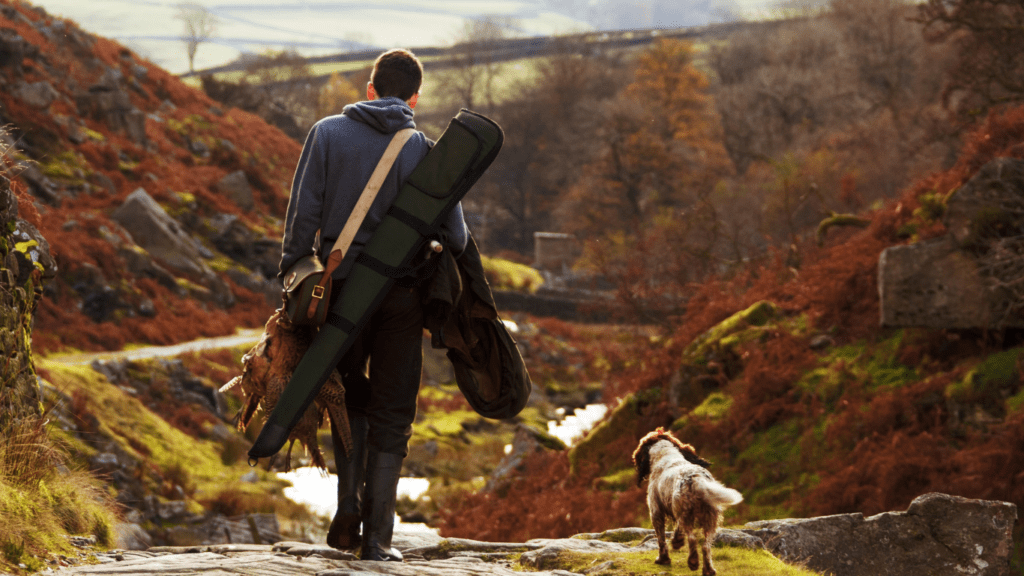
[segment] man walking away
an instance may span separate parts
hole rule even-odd
[[[361,548],[361,559],[402,561],[401,553],[391,547],[397,486],[412,430],[422,367],[423,310],[420,289],[415,278],[398,279],[337,367],[343,380],[354,449],[347,455],[332,420],[332,432],[338,480],[338,507],[327,537],[327,544],[336,548]],[[323,261],[346,223],[367,181],[396,131],[415,127],[413,115],[422,82],[422,65],[411,52],[395,48],[378,56],[367,87],[367,100],[345,107],[342,113],[322,119],[313,126],[306,139],[293,181],[284,230],[280,278],[295,261],[315,250]],[[343,282],[355,260],[388,210],[406,179],[434,143],[417,130],[402,149],[343,260],[332,275],[335,283]],[[468,236],[460,203],[442,227],[445,247],[457,256],[465,248]]]

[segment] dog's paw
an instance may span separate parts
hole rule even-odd
[[[671,541],[672,548],[675,550],[678,550],[684,546],[686,542],[686,535],[679,531],[676,531]]]
[[[661,555],[655,560],[655,564],[667,566],[671,566],[671,561],[670,557],[666,554],[667,555]]]
[[[688,568],[693,571],[696,571],[700,566],[700,561],[699,557],[696,553],[692,553],[688,558]],[[706,573],[702,576],[708,576]]]

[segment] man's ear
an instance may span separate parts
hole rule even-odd
[[[415,108],[418,101],[418,99],[419,93],[415,93],[408,101],[409,106],[412,110],[413,109]]]
[[[367,82],[367,88],[366,92],[367,100],[375,100],[377,97],[375,89],[372,82]]]

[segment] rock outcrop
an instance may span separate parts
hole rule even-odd
[[[99,81],[89,87],[88,91],[79,95],[77,104],[80,115],[103,121],[112,131],[124,133],[132,142],[144,146],[147,142],[145,127],[146,114],[132,104],[131,97],[127,89],[142,90],[136,77],[127,80],[122,70],[111,67],[102,75]],[[133,70],[136,76],[145,76],[146,68],[140,65]]]
[[[47,242],[31,224],[19,218],[17,201],[6,178],[0,175],[0,348],[3,352],[4,362],[0,363],[0,396],[3,400],[3,413],[0,417],[0,428],[13,421],[37,414],[40,399],[32,356],[30,333],[33,315],[45,281],[55,274],[56,266],[50,254]]]
[[[750,523],[742,532],[758,537],[767,549],[784,560],[805,565],[813,570],[838,576],[866,576],[928,574],[936,576],[1001,576],[1007,574],[1013,545],[1012,532],[1017,515],[1016,506],[1006,502],[974,500],[932,492],[916,498],[905,512],[888,512],[865,518],[860,514],[846,514],[799,520],[774,520]]]
[[[216,516],[201,522],[173,527],[166,530],[165,539],[169,544],[186,546],[201,544],[264,544],[281,542],[280,527],[275,514],[251,514],[240,517],[232,518]]]
[[[521,467],[530,455],[548,450],[562,450],[566,448],[562,440],[521,423],[517,425],[511,446],[511,450],[501,461],[492,473],[483,489],[483,492],[493,492],[510,483],[514,471]]]
[[[1024,310],[1019,285],[1024,276],[1024,160],[1001,158],[990,162],[946,200],[942,221],[948,232],[942,237],[909,245],[889,247],[879,257],[878,282],[882,325],[887,327],[976,328],[1024,327]]]

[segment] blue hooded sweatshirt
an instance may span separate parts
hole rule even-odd
[[[314,125],[307,136],[294,176],[285,222],[279,278],[298,260],[316,250],[317,230],[321,231],[320,242],[323,247],[319,252],[321,260],[325,262],[330,250],[346,223],[362,191],[395,132],[407,128],[415,128],[412,109],[400,98],[386,97],[345,106],[342,114],[324,118]],[[346,277],[355,260],[394,201],[402,185],[433,144],[422,132],[416,132],[403,147],[343,260],[332,277],[340,280]],[[468,235],[460,202],[455,208],[443,227],[448,237],[448,248],[457,256],[465,248]]]

